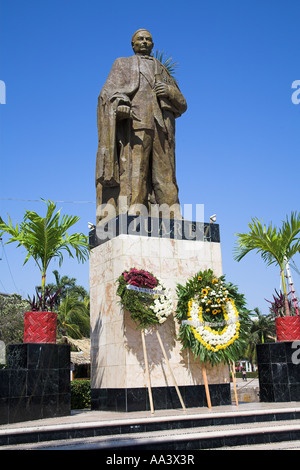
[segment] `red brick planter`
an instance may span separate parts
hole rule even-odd
[[[35,312],[25,312],[24,319],[24,330],[23,343],[56,343],[57,319],[57,314],[53,312],[42,312],[39,311]]]
[[[275,320],[276,332],[278,342],[285,341],[293,341],[300,340],[300,316],[288,316],[284,317],[276,317]]]

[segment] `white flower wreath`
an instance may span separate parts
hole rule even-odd
[[[214,323],[210,323],[203,321],[202,312],[202,308],[199,303],[198,299],[192,299],[189,303],[188,316],[188,320],[184,321],[183,323],[190,325],[195,336],[207,349],[210,349],[215,352],[221,349],[225,349],[237,339],[239,335],[239,330],[240,324],[238,320],[238,313],[232,299],[228,299],[221,307],[224,314],[224,321],[219,323],[224,327],[222,331],[220,331],[213,329]],[[216,324],[215,324],[217,326],[221,326]]]

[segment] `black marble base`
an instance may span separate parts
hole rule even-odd
[[[24,344],[7,345],[7,369],[0,369],[0,424],[4,424],[37,419],[67,415],[70,414],[70,345],[45,344],[39,343],[38,344],[24,343]]]
[[[146,217],[134,215],[122,214],[107,221],[103,220],[103,222],[91,230],[89,234],[89,243],[91,249],[121,234],[135,235],[140,236],[166,238],[195,241],[199,240],[220,243],[220,233],[218,224],[213,224],[200,222],[196,222],[183,219],[179,220],[162,218]]]
[[[279,402],[300,401],[300,341],[293,342],[281,342],[257,345],[257,361],[259,378],[260,394],[260,401],[265,402]]]
[[[91,406],[92,410],[114,411],[126,412],[150,410],[150,406],[148,392],[148,388],[133,388],[129,389],[91,389]],[[175,387],[152,387],[152,395],[155,410],[164,409],[172,409],[181,408],[181,404],[176,391]],[[207,406],[207,402],[204,385],[197,386],[178,386],[186,408],[199,407]],[[209,388],[212,406],[229,405],[231,404],[230,384],[211,384]]]

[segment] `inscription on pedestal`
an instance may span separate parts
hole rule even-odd
[[[93,248],[121,234],[134,235],[146,237],[150,237],[167,238],[180,240],[205,241],[220,243],[219,225],[185,220],[144,217],[135,215],[122,214],[98,225],[91,230],[89,236],[90,247]]]

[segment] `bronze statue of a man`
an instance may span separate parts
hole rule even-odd
[[[126,208],[142,204],[148,208],[150,204],[167,204],[171,206],[179,204],[178,193],[175,171],[175,119],[187,110],[186,102],[175,81],[161,62],[150,55],[154,44],[150,32],[141,28],[132,36],[132,45],[135,55],[116,59],[98,98],[97,116],[99,141],[97,155],[96,170],[97,224],[103,215],[104,205],[111,204],[117,213],[124,212]]]

